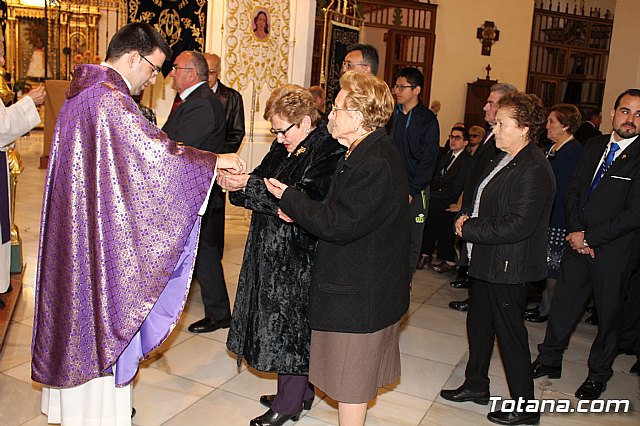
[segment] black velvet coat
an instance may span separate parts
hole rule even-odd
[[[252,172],[244,191],[230,192],[230,202],[253,211],[235,302],[231,325],[226,346],[238,356],[238,364],[245,357],[248,364],[259,370],[287,374],[308,374],[310,331],[306,313],[312,266],[317,239],[294,223],[287,223],[277,216],[278,200],[267,191],[263,181],[263,177],[273,177],[305,193],[314,200],[322,201],[327,194],[336,165],[346,149],[330,136],[325,125],[321,123],[290,155],[282,144],[275,141],[259,166]]]

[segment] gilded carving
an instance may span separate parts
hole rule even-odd
[[[156,28],[161,34],[165,36],[167,43],[171,46],[175,45],[179,41],[182,30],[180,23],[180,17],[177,11],[168,9],[164,9],[160,14]]]
[[[226,61],[226,75],[228,83],[242,91],[248,87],[251,82],[255,82],[258,94],[265,85],[270,91],[288,82],[287,76],[290,36],[289,26],[290,16],[289,2],[261,2],[249,0],[229,0],[228,5],[226,24],[227,34],[225,38],[227,50]],[[268,36],[257,37],[255,33],[256,24],[254,20],[258,15],[258,10],[264,10],[268,18]]]

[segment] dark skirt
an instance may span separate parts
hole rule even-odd
[[[557,279],[559,278],[560,266],[563,253],[566,246],[565,235],[566,237],[566,229],[549,227],[548,232],[548,249],[547,254],[548,278]]]
[[[394,382],[400,375],[400,355],[398,341],[399,322],[373,333],[358,334],[351,333],[328,332],[312,330],[311,341],[309,381],[333,399],[340,402],[349,403],[363,403],[375,398],[378,388]]]

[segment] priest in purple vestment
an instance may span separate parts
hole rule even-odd
[[[177,144],[142,115],[132,97],[154,82],[170,50],[163,38],[148,24],[132,23],[119,30],[111,39],[104,64],[77,66],[55,127],[44,194],[39,250],[32,352],[32,379],[45,385],[42,408],[52,422],[87,424],[130,424],[130,384],[136,375],[139,362],[164,341],[175,326],[186,302],[193,269],[200,227],[200,211],[208,196],[216,166],[240,173],[246,166],[235,154],[218,155]]]

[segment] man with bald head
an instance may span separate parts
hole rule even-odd
[[[200,283],[202,300],[204,305],[204,318],[195,322],[189,326],[189,331],[196,333],[212,332],[219,328],[227,328],[230,314],[230,305],[221,263],[224,249],[225,195],[216,183],[213,188],[208,210],[203,219],[203,228],[200,242],[202,254],[196,266],[196,272]],[[222,136],[217,145],[218,152],[227,153],[234,153],[238,150],[245,135],[243,102],[240,94],[236,91],[223,85],[218,78],[220,73],[220,57],[214,54],[206,53],[202,55],[206,63],[206,84],[201,85],[207,88],[208,96],[215,98],[222,107],[225,123]]]
[[[208,65],[208,85],[222,104],[225,110],[226,125],[225,138],[225,152],[237,152],[244,137],[245,133],[245,127],[243,101],[241,94],[237,91],[224,85],[219,79],[221,67],[221,59],[217,54],[205,53],[204,56]]]

